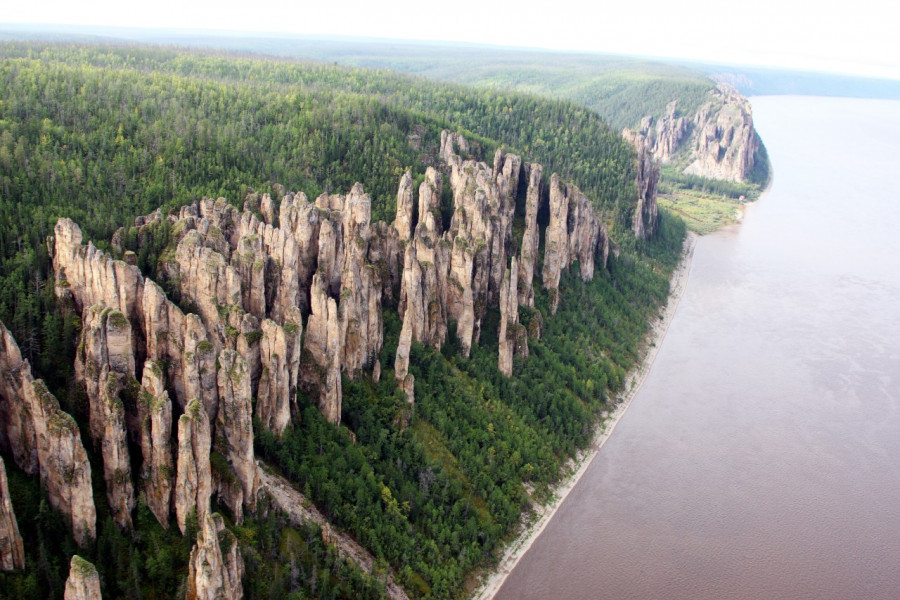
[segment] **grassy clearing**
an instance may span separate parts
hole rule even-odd
[[[685,222],[689,230],[702,235],[713,232],[724,226],[739,222],[743,212],[743,207],[746,202],[724,196],[705,193],[692,190],[676,190],[669,193],[659,195],[658,202],[660,206],[680,216]]]

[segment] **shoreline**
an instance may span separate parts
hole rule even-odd
[[[699,236],[688,230],[680,259],[671,276],[669,297],[661,317],[653,323],[646,339],[646,351],[639,365],[628,374],[623,391],[619,396],[614,410],[597,428],[591,444],[584,450],[576,454],[566,465],[565,470],[568,474],[552,491],[551,500],[546,504],[533,507],[535,517],[507,547],[496,568],[488,573],[471,595],[471,600],[492,600],[504,583],[506,579],[541,534],[571,491],[583,477],[594,458],[611,435],[642,386],[652,367],[687,285],[694,251]]]

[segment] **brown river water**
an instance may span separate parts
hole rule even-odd
[[[556,599],[856,599],[900,599],[900,101],[797,97],[751,98],[756,126],[768,148],[775,175],[768,193],[747,209],[743,223],[698,240],[687,288],[647,381],[614,432],[537,541],[514,569],[497,595],[497,600]]]

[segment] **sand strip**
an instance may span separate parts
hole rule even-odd
[[[647,336],[647,347],[642,361],[627,377],[623,391],[617,400],[616,408],[600,425],[590,446],[575,456],[565,467],[569,475],[554,488],[551,500],[546,505],[534,507],[534,519],[507,548],[496,569],[488,574],[473,594],[473,600],[491,600],[500,589],[508,576],[545,528],[568,495],[584,474],[592,461],[611,434],[642,386],[652,366],[687,284],[694,250],[698,236],[688,231],[681,258],[672,275],[669,298],[661,318],[655,322]]]

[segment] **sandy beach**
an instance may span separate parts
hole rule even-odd
[[[568,495],[584,474],[592,461],[609,437],[637,394],[650,371],[679,303],[688,281],[693,254],[698,235],[688,232],[681,258],[672,275],[668,302],[660,318],[655,321],[647,337],[643,360],[628,376],[623,391],[617,399],[616,408],[600,425],[590,446],[572,459],[566,466],[567,477],[554,489],[552,499],[545,505],[534,507],[534,519],[507,548],[496,569],[489,573],[472,595],[473,600],[491,600],[501,588],[507,577],[546,527]]]

